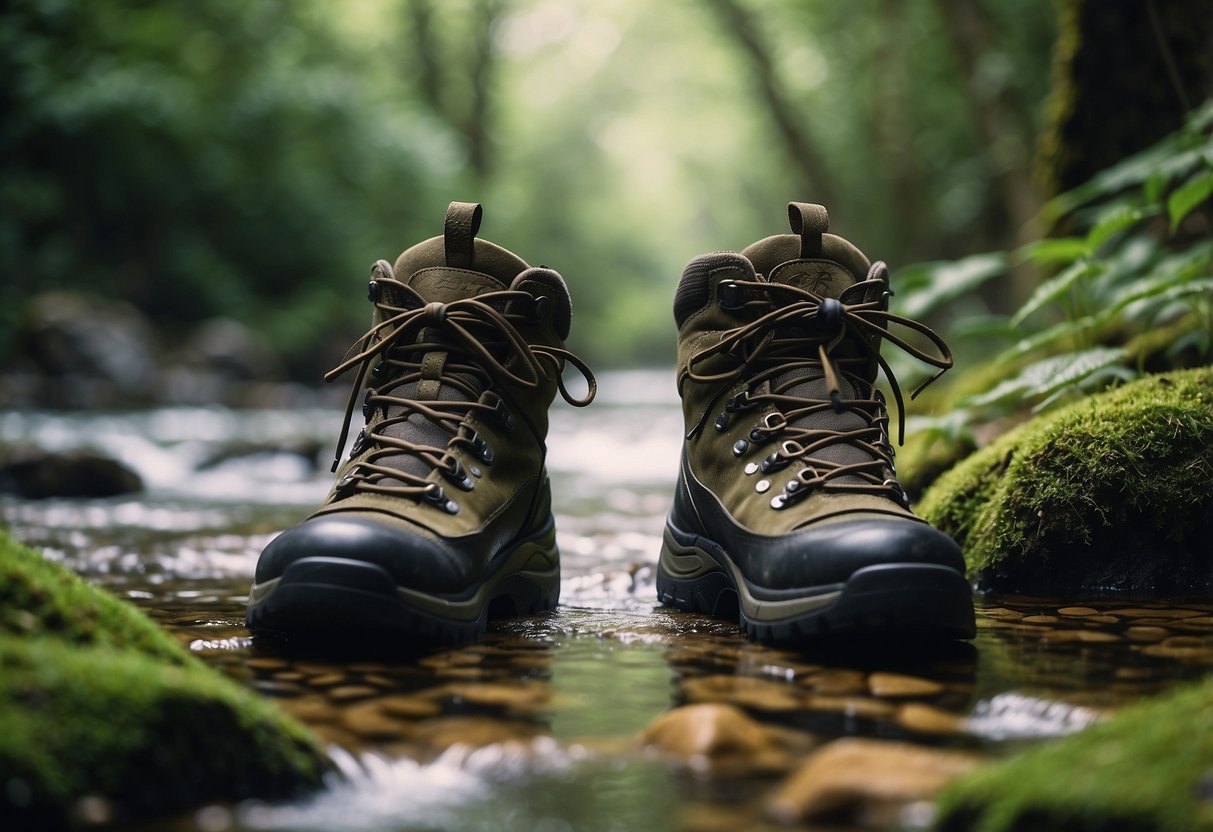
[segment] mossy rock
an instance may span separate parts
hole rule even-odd
[[[958,779],[942,792],[937,801],[937,828],[945,832],[1006,832],[1031,829],[1040,832],[1171,832],[1213,829],[1213,679],[1131,707],[1112,719],[1073,736],[1021,754]]]
[[[959,541],[965,550],[971,576],[985,590],[1034,594],[1116,593],[1177,596],[1213,591],[1213,368],[1207,367],[1152,376],[1089,398],[1019,426],[971,456],[938,479],[917,505],[918,513]]]
[[[317,784],[328,763],[310,733],[267,701],[198,661],[137,609],[89,585],[70,572],[0,534],[0,826],[7,828],[50,828],[70,826],[82,798],[98,798],[115,822],[180,811],[215,800],[285,797]]]

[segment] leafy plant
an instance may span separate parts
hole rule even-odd
[[[950,262],[923,264],[902,271],[899,311],[918,317],[967,300],[1016,265],[1027,264],[1050,272],[1014,314],[974,316],[957,322],[961,355],[985,355],[1000,372],[986,373],[977,389],[966,390],[948,416],[920,422],[919,427],[954,435],[958,422],[968,425],[1032,404],[1034,412],[1141,374],[1145,355],[1132,347],[1135,338],[1175,324],[1176,338],[1163,350],[1163,363],[1208,363],[1213,357],[1213,241],[1207,204],[1213,195],[1213,101],[1192,112],[1184,128],[1095,176],[1087,183],[1050,201],[1041,216],[1054,235],[1028,244],[1011,253],[985,253]],[[999,341],[1005,346],[996,353],[989,346]]]

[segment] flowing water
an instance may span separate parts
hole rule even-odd
[[[279,703],[327,741],[337,769],[324,790],[298,803],[209,806],[175,823],[177,829],[558,830],[697,830],[786,828],[771,815],[769,797],[814,749],[843,735],[971,751],[989,758],[1079,730],[1131,703],[1213,669],[1213,606],[1024,598],[978,599],[978,638],[926,654],[843,654],[772,649],[747,642],[727,622],[666,610],[655,603],[654,569],[676,469],[681,424],[669,377],[664,373],[607,373],[601,380],[600,400],[588,410],[554,409],[549,455],[563,571],[561,606],[552,614],[503,622],[475,645],[406,659],[368,656],[351,643],[348,655],[295,656],[252,639],[243,626],[243,609],[257,554],[277,531],[302,519],[330,485],[326,455],[340,423],[336,408],[241,412],[193,407],[118,414],[10,413],[0,417],[0,441],[29,440],[52,450],[91,444],[138,469],[148,490],[127,499],[0,502],[0,517],[15,535],[151,614],[203,660]],[[769,747],[746,746],[729,755],[677,757],[646,748],[639,735],[658,717],[681,704],[731,703],[764,726]],[[916,804],[893,815],[862,811],[816,830],[922,825],[930,811]]]

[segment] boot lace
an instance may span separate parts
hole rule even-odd
[[[848,303],[785,284],[742,280],[722,282],[719,291],[723,304],[734,310],[747,310],[759,317],[723,333],[719,341],[693,354],[678,379],[721,386],[687,436],[688,440],[701,431],[724,394],[744,381],[744,388],[728,399],[715,424],[722,431],[737,412],[773,407],[733,450],[740,457],[752,443],[760,445],[780,440],[774,452],[760,463],[747,464],[745,473],[773,473],[797,462],[803,466],[770,505],[777,510],[814,489],[886,496],[907,503],[903,489],[893,476],[895,451],[888,440],[889,418],[884,396],[865,376],[875,361],[887,379],[899,410],[899,445],[904,441],[905,406],[900,385],[879,349],[886,340],[916,359],[939,369],[912,392],[911,400],[953,365],[951,353],[943,339],[924,324],[887,311],[883,299]],[[867,278],[847,290],[866,298],[870,290],[888,290],[884,264],[876,264]],[[829,411],[859,415],[854,429],[832,429],[807,418]],[[822,457],[823,450],[842,444],[862,451],[866,460],[846,463]],[[937,356],[918,348],[890,330],[890,325],[905,327],[925,337],[939,351]],[[796,395],[791,389],[812,381],[824,381],[825,399]],[[716,372],[700,371],[701,366],[717,356],[725,356],[733,366]],[[844,378],[855,395],[843,396]]]
[[[515,324],[533,320],[549,299],[518,290],[494,291],[445,303],[427,302],[408,286],[393,278],[380,275],[373,284],[373,302],[384,317],[356,342],[349,356],[324,376],[329,383],[357,365],[357,376],[350,394],[332,468],[336,472],[350,428],[354,408],[372,362],[379,360],[371,375],[376,385],[366,387],[362,406],[369,423],[356,440],[351,452],[352,458],[373,447],[370,453],[349,468],[337,485],[338,493],[366,492],[425,499],[456,513],[459,505],[448,499],[442,486],[386,460],[404,454],[417,458],[462,490],[471,491],[475,484],[451,451],[463,446],[488,465],[492,462],[492,450],[465,422],[473,412],[491,414],[509,430],[515,423],[500,394],[483,395],[505,384],[528,392],[554,379],[564,401],[581,408],[594,400],[597,384],[588,366],[572,352],[556,346],[528,343]],[[406,421],[416,413],[451,436],[444,448],[387,434],[388,429]],[[401,385],[431,381],[460,394],[460,398],[423,400],[392,393]],[[560,376],[567,361],[586,379],[587,393],[579,399],[570,394]],[[425,361],[434,353],[445,353],[436,373]],[[371,416],[380,409],[385,417],[371,425]]]

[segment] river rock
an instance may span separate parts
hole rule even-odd
[[[144,486],[139,475],[123,464],[97,451],[85,448],[60,452],[45,451],[30,444],[0,446],[0,493],[10,493],[26,499],[44,499],[58,497],[101,498],[141,492]]]
[[[0,726],[0,817],[6,830],[73,827],[72,808],[86,798],[106,805],[105,820],[120,828],[144,818],[180,813],[213,802],[234,802],[252,797],[283,798],[318,783],[328,765],[313,735],[271,703],[198,660],[136,608],[87,584],[68,570],[0,535]]]
[[[1103,594],[1201,596],[1213,591],[1213,488],[1208,487],[1213,464],[1213,366],[1151,376],[1038,417],[1000,437],[939,478],[918,504],[919,513],[963,545],[970,572],[982,589],[998,592],[1069,597]]]
[[[926,748],[903,743],[887,742],[857,738],[845,738],[829,743],[810,755],[806,761],[780,784],[768,799],[768,811],[786,823],[853,813],[866,807],[899,804],[928,799],[955,778],[979,765],[977,757],[963,752]]]
[[[770,730],[737,707],[725,704],[707,703],[679,707],[661,714],[643,730],[642,739],[645,745],[680,758],[740,756],[755,756],[769,752],[779,747],[776,739]]]
[[[142,313],[130,303],[72,292],[49,292],[35,296],[27,305],[18,328],[17,343],[24,361],[33,366],[45,381],[37,392],[38,403],[55,407],[98,407],[145,403],[154,398],[156,377],[156,348],[151,327]]]

